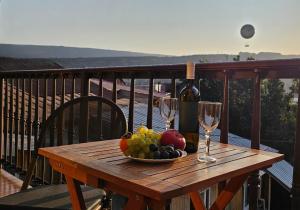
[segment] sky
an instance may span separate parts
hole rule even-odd
[[[242,51],[255,52],[279,52],[285,54],[300,54],[300,0],[4,0],[0,1],[0,43],[48,45],[56,45],[121,50],[172,55],[202,54],[215,53],[226,53],[235,54]],[[251,24],[255,27],[256,33],[252,39],[246,40],[240,36],[240,27],[245,24]],[[244,46],[249,43],[248,49]]]

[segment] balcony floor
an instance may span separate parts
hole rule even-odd
[[[22,185],[22,181],[10,174],[2,169],[0,169],[0,197],[3,197],[17,192],[20,191]]]

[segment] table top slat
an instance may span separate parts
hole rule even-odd
[[[258,168],[262,169],[262,168],[266,167],[271,166],[274,160],[270,160],[269,157],[262,155],[253,155],[246,158],[242,158],[237,160],[233,162],[227,162],[221,165],[222,167],[219,165],[209,167],[204,170],[199,170],[169,178],[168,181],[174,184],[182,186],[184,188],[188,188],[192,187],[197,188],[199,187],[199,183],[202,185],[206,185],[207,183],[212,181],[217,183],[217,182],[231,178],[237,176],[241,174],[249,173]]]
[[[254,154],[243,151],[237,152],[239,151],[230,151],[226,153],[222,153],[219,155],[214,155],[217,159],[216,163],[212,163],[208,164],[199,162],[197,159],[192,160],[182,164],[179,163],[170,169],[164,170],[152,170],[154,169],[144,171],[143,173],[148,175],[155,176],[155,177],[160,176],[161,178],[166,174],[170,173],[173,174],[177,174],[179,175],[183,169],[185,173],[188,173],[194,170],[204,169],[215,165],[219,165],[224,163],[227,162],[235,161],[236,159],[248,157]]]
[[[171,170],[179,169],[183,167],[190,167],[196,164],[200,164],[200,162],[196,158],[200,155],[198,154],[191,154],[186,157],[174,162],[162,164],[152,164],[136,163],[132,161],[128,161],[127,163],[122,163],[115,166],[116,167],[121,167],[125,170],[130,170],[132,169],[137,171],[142,172],[148,175],[152,175],[166,171]],[[232,149],[225,148],[225,149],[220,151],[220,149],[211,151],[211,155],[212,155],[219,158],[243,152],[245,152],[246,151],[234,150],[236,149],[230,150]],[[204,153],[199,153],[202,154]]]

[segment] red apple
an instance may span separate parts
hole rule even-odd
[[[177,149],[184,150],[186,143],[185,139],[182,134],[180,134],[177,130],[171,129],[166,131],[162,134],[161,139],[160,141],[161,145],[168,145],[173,144],[175,149]]]

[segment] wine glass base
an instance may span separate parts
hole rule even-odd
[[[216,162],[216,158],[209,156],[201,156],[201,158],[200,156],[198,160],[201,162],[207,163],[211,163]]]

